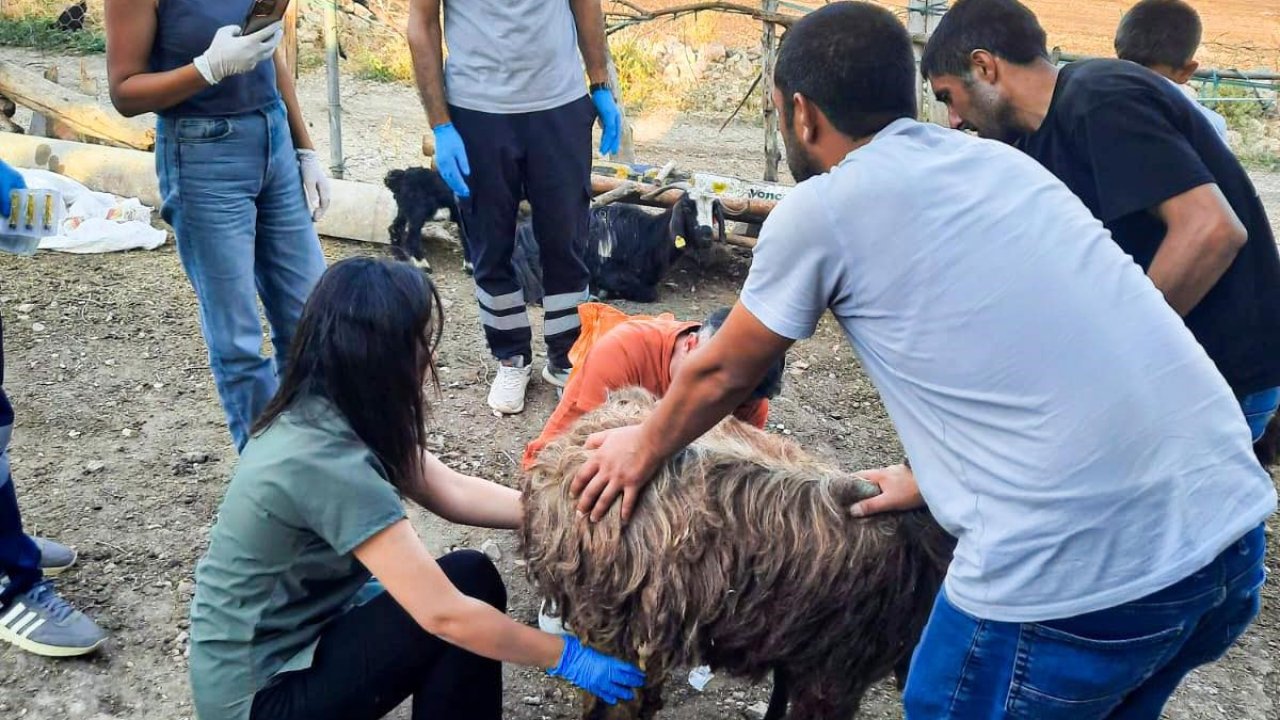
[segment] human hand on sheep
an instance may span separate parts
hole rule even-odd
[[[564,636],[564,649],[557,665],[547,671],[549,675],[564,679],[595,695],[609,705],[613,705],[620,701],[627,701],[634,698],[634,688],[641,687],[645,681],[645,674],[633,665],[595,651],[584,646],[573,636]]]
[[[589,515],[591,522],[597,522],[603,518],[621,494],[622,500],[622,520],[625,524],[630,518],[641,492],[658,468],[660,460],[647,450],[641,425],[637,425],[595,433],[588,438],[585,447],[594,451],[580,469],[570,487],[571,495],[579,498],[577,509],[581,515]]]
[[[905,465],[900,464],[877,470],[867,470],[857,473],[857,476],[877,486],[882,491],[879,495],[856,503],[849,510],[854,517],[863,517],[888,512],[907,511],[924,507],[925,503],[917,485],[913,471]]]

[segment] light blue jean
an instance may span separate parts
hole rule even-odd
[[[202,330],[208,347],[210,366],[237,450],[246,445],[253,422],[276,391],[305,300],[326,266],[307,204],[284,105],[278,101],[260,111],[235,116],[161,118],[157,134],[157,168],[163,201],[162,216],[175,230],[180,259],[197,296]],[[258,306],[259,297],[271,328],[274,362],[262,356],[263,332]]]
[[[1184,580],[1135,602],[1067,619],[1021,624],[977,619],[957,609],[941,591],[912,661],[903,698],[908,720],[1159,720],[1163,707],[1184,677],[1196,667],[1218,660],[1231,647],[1258,614],[1265,577],[1266,531],[1260,526],[1246,534],[1204,568]]]

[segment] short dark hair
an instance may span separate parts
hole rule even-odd
[[[862,138],[875,134],[897,119],[916,117],[918,87],[914,72],[914,55],[910,37],[902,23],[888,10],[866,2],[836,2],[814,11],[793,25],[783,38],[774,76],[775,85],[783,96],[785,113],[789,124],[794,114],[794,94],[801,94],[822,111],[837,130],[853,138]]]
[[[1020,65],[1029,65],[1037,60],[1048,59],[1047,36],[1033,12],[1016,0],[958,0],[943,17],[924,50],[921,62],[921,73],[925,78],[943,76],[967,76],[970,71],[970,57],[975,50],[985,50],[1002,59]]]
[[[1202,25],[1199,15],[1193,7],[1182,0],[1142,0],[1130,9],[1121,20],[1115,39],[1115,49],[1119,58],[1150,67],[1157,65],[1178,69],[1185,67],[1193,60],[1202,38]]]
[[[757,387],[753,390],[752,399],[763,399],[774,398],[781,392],[786,359],[784,354],[768,371]],[[727,307],[721,307],[711,313],[703,323],[699,332],[705,339],[713,336],[723,325],[730,313],[731,309]]]

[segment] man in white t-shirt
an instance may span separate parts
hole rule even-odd
[[[1069,189],[1037,163],[1006,146],[915,121],[916,80],[910,38],[892,14],[869,3],[835,3],[813,13],[790,29],[774,76],[791,171],[801,182],[768,219],[739,303],[716,338],[682,369],[646,423],[594,436],[595,452],[574,482],[580,509],[598,521],[620,495],[624,520],[654,469],[740,404],[764,370],[796,340],[808,338],[828,310],[840,324],[882,397],[911,463],[867,472],[883,493],[852,508],[855,516],[926,505],[959,544],[911,668],[904,703],[911,719],[1155,717],[1186,672],[1223,654],[1258,612],[1265,545],[1262,523],[1276,508],[1276,491],[1252,453],[1250,433],[1226,381],[1152,284]]]

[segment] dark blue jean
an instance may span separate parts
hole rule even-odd
[[[1182,679],[1193,669],[1221,658],[1258,614],[1264,577],[1265,532],[1260,526],[1233,544],[1209,565],[1175,585],[1129,604],[1067,619],[1036,623],[1008,623],[976,619],[954,607],[942,591],[914,656],[904,697],[907,717],[912,720],[989,720],[999,718],[1035,720],[1159,720],[1162,709]]]
[[[300,172],[284,106],[278,102],[258,112],[224,117],[163,117],[158,124],[156,163],[163,198],[162,215],[174,227],[180,259],[196,294],[212,373],[237,449],[247,442],[252,424],[276,390],[306,298],[326,267],[303,189]],[[259,297],[271,328],[274,364],[262,355],[263,333],[258,307]]]
[[[12,407],[3,389],[4,367],[3,325],[0,321],[0,574],[7,578],[8,583],[0,596],[0,607],[7,605],[10,599],[26,591],[43,579],[40,564],[40,550],[24,532],[11,473],[8,448],[14,419]]]

